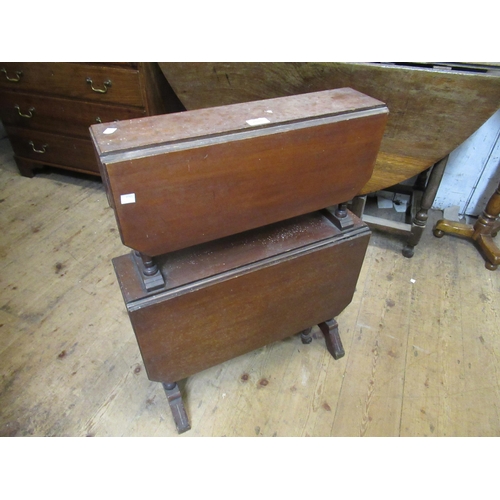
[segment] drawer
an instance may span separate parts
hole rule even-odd
[[[44,164],[94,173],[99,173],[99,170],[91,140],[75,138],[32,130],[21,129],[14,127],[6,127],[15,155],[24,159],[30,160]]]
[[[143,97],[141,92],[139,71],[132,68],[116,66],[108,66],[96,64],[68,63],[0,63],[0,88],[28,92],[40,93],[95,101],[121,104],[131,106],[144,107]]]
[[[134,108],[89,102],[84,102],[54,97],[50,97],[10,91],[0,91],[0,118],[5,126],[11,126],[49,131],[56,133],[81,136],[87,138],[89,137],[89,125],[101,122],[105,123],[117,120],[125,120],[146,116],[145,108]]]

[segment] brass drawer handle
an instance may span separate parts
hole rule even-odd
[[[32,118],[35,111],[35,108],[33,107],[29,108],[28,113],[29,114],[23,114],[20,109],[19,105],[15,104],[17,105],[14,106],[16,110],[17,109],[19,116],[26,118]]]
[[[23,74],[22,71],[15,71],[16,77],[17,78],[12,78],[8,76],[7,71],[5,68],[1,68],[0,71],[0,72],[4,73],[5,76],[8,81],[13,82],[19,82]]]
[[[43,145],[41,150],[36,149],[32,140],[31,142],[30,140],[29,145],[31,145],[33,151],[36,153],[42,154],[45,153],[48,146],[49,145],[45,144]]]
[[[104,89],[95,88],[93,85],[93,82],[91,78],[90,77],[86,79],[86,81],[91,87],[91,88],[94,92],[101,93],[107,93],[109,87],[111,87],[111,80],[107,80],[103,82],[104,88]]]

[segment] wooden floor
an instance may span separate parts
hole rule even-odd
[[[376,232],[372,237],[353,301],[338,318],[346,356],[336,362],[327,352],[320,332],[315,328],[313,344],[303,345],[297,335],[205,371],[180,383],[193,429],[180,437],[205,436],[500,436],[500,273],[486,270],[482,259],[471,243],[451,237],[433,238],[429,226],[412,259],[402,257],[402,237]],[[162,386],[148,381],[110,260],[128,251],[121,243],[101,181],[54,172],[41,172],[32,180],[19,176],[7,138],[0,141],[0,436],[177,436]],[[432,212],[430,224],[440,215]]]

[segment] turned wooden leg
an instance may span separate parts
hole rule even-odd
[[[312,342],[311,331],[312,331],[312,327],[307,329],[306,329],[301,332],[300,333],[301,340],[303,344],[308,344]]]
[[[412,221],[411,232],[406,245],[403,250],[403,255],[408,258],[411,258],[414,254],[414,247],[418,244],[425,229],[428,218],[428,212],[434,202],[437,192],[443,176],[446,165],[448,161],[448,156],[446,156],[433,167],[421,201],[421,206]]]
[[[490,270],[496,270],[500,262],[500,250],[493,240],[500,228],[500,222],[498,218],[500,214],[500,183],[495,191],[489,200],[485,209],[473,226],[468,224],[444,220],[439,220],[435,226],[433,232],[436,237],[442,237],[446,233],[472,240],[476,245],[485,259],[485,267]]]
[[[158,272],[158,268],[156,264],[154,263],[153,258],[142,253],[138,252],[138,254],[141,259],[143,264],[143,268],[142,271],[144,275],[148,276],[152,276]]]
[[[338,329],[338,324],[335,319],[332,319],[318,325],[322,332],[325,337],[327,349],[335,360],[339,359],[345,355],[345,353],[340,337]]]
[[[191,429],[190,425],[180,391],[177,383],[162,383],[170,406],[177,431],[180,434]]]
[[[142,280],[145,288],[148,291],[153,291],[165,287],[165,280],[153,258],[135,250],[133,253],[136,264],[140,271]]]
[[[500,222],[499,218],[500,212],[500,182],[498,187],[489,200],[485,209],[479,217],[477,221],[474,225],[474,231],[477,243],[482,251],[486,261],[485,265],[488,270],[496,270],[500,262],[500,250],[493,240],[497,234],[500,227]]]
[[[329,215],[329,219],[333,222],[338,229],[342,230],[350,228],[354,226],[354,222],[352,218],[347,209],[347,202],[336,205],[336,209],[328,208],[326,209]]]

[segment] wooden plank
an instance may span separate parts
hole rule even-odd
[[[499,436],[500,429],[493,422],[498,422],[499,401],[497,364],[498,343],[496,333],[499,314],[498,305],[499,301],[498,274],[485,270],[483,259],[469,242],[457,238],[437,239],[429,234],[424,234],[423,243],[429,247],[429,254],[414,256],[415,266],[426,266],[427,273],[421,273],[415,284],[412,303],[401,427],[401,436]],[[442,253],[443,259],[428,259],[429,255],[436,251]],[[431,212],[431,223],[436,221],[435,212]]]
[[[411,230],[411,224],[408,224],[393,220],[385,219],[378,217],[372,216],[367,214],[363,214],[362,221],[366,223],[372,228],[381,228],[389,232],[400,234],[408,234]]]
[[[413,286],[412,307],[410,319],[407,359],[401,427],[401,436],[444,436],[453,425],[457,430],[461,429],[460,422],[455,420],[453,407],[448,404],[447,394],[454,392],[461,392],[460,372],[463,368],[461,349],[461,323],[460,298],[457,293],[460,271],[457,260],[457,246],[452,242],[439,241],[444,244],[448,258],[441,262],[436,259],[428,260],[422,254],[413,259],[416,265],[426,266],[428,270]],[[434,239],[428,243],[437,244]],[[444,286],[435,286],[441,282]],[[448,420],[453,418],[453,424]]]
[[[352,341],[349,347],[345,374],[331,432],[335,435],[344,436],[373,436],[398,435],[402,400],[401,396],[405,369],[408,320],[407,311],[412,270],[412,261],[405,261],[396,247],[392,244],[389,249],[370,246],[365,263],[368,267]]]

